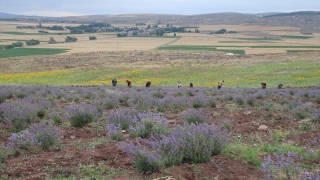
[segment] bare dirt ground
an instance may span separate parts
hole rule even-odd
[[[90,69],[108,67],[111,65],[122,67],[126,67],[129,62],[131,68],[137,67],[144,68],[170,66],[181,62],[182,63],[188,62],[194,65],[204,62],[214,66],[228,65],[228,66],[245,64],[252,62],[258,63],[290,60],[289,61],[301,60],[301,58],[312,60],[316,60],[319,54],[318,52],[298,53],[283,53],[283,50],[275,50],[275,53],[281,53],[279,54],[272,54],[242,55],[226,56],[225,53],[219,53],[208,51],[160,51],[156,50],[152,51],[113,51],[109,52],[99,51],[95,51],[87,53],[72,53],[48,56],[37,56],[6,58],[0,60],[0,69],[1,73],[18,73],[40,71],[72,69]],[[253,48],[253,52],[260,51]]]

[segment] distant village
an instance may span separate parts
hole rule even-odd
[[[200,33],[198,27],[177,27],[170,24],[161,24],[161,21],[157,24],[147,25],[144,23],[136,23],[136,26],[124,26],[116,27],[106,23],[100,23],[82,24],[78,26],[64,26],[66,27],[56,25],[54,26],[43,26],[40,21],[39,25],[33,26],[16,26],[17,29],[39,29],[39,33],[49,33],[45,30],[54,30],[67,31],[71,34],[97,33],[110,32],[118,32],[117,35],[118,37],[135,36],[162,36],[166,33],[171,33],[182,32],[196,33]],[[220,29],[219,31],[213,32],[208,32],[211,34],[221,34],[226,33],[226,29]],[[228,32],[231,33],[233,32]]]

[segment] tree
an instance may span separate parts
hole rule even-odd
[[[119,33],[118,32],[117,37],[127,37],[128,34],[126,33]]]
[[[199,29],[196,28],[195,31],[195,33],[200,33]]]
[[[30,46],[40,44],[40,41],[38,40],[31,39],[33,40],[29,40],[25,42],[28,46]]]
[[[12,45],[5,45],[4,48],[6,50],[13,49],[15,47]]]
[[[50,39],[48,42],[48,44],[56,44],[57,43],[51,36]]]
[[[226,33],[226,29],[222,28],[224,29],[221,29],[215,32],[215,34],[225,34]]]
[[[39,24],[39,28],[42,28],[42,25],[40,20]]]
[[[95,40],[98,39],[94,36],[89,36],[89,40]]]
[[[174,36],[176,36],[176,33],[174,33]]]
[[[15,43],[13,43],[11,44],[15,47],[22,47],[23,46],[23,42],[19,41]]]
[[[77,40],[77,38],[73,37],[67,36],[67,38],[65,38],[65,42],[76,42]]]

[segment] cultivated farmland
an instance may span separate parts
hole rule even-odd
[[[41,44],[18,47],[0,51],[0,179],[139,179],[216,179],[231,180],[286,179],[303,180],[320,178],[320,87],[320,33],[303,33],[300,28],[284,26],[262,26],[243,24],[234,25],[217,23],[199,25],[194,28],[186,28],[191,32],[177,33],[166,33],[162,36],[138,36],[118,37],[116,32],[72,34],[68,31],[56,31],[50,30],[46,33],[39,33],[37,29],[16,29],[16,26],[35,26],[32,22],[1,21],[0,26],[0,49],[18,41],[38,40]],[[129,22],[140,15],[130,15],[120,16],[114,15],[114,19],[130,18],[127,24],[122,21],[114,26],[135,26]],[[45,26],[77,26],[80,24],[43,22]],[[64,42],[67,36],[77,38],[77,42]],[[227,28],[227,34],[214,34],[221,28]],[[118,83],[116,87],[111,87],[111,81],[115,77]],[[224,81],[221,91],[217,89],[218,81]],[[261,89],[261,82],[267,82],[267,89]],[[127,87],[126,80],[131,80],[133,88]],[[177,81],[182,81],[182,88],[176,87]],[[151,87],[145,88],[146,81],[151,81]],[[89,36],[95,36],[97,40],[89,40]],[[280,83],[284,84],[281,90],[277,88]],[[54,43],[48,43],[50,38],[55,39]],[[188,87],[192,81],[194,88]],[[196,27],[201,32],[195,33]]]

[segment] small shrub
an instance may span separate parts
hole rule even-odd
[[[55,125],[60,125],[62,122],[62,118],[59,116],[54,116],[53,119]]]
[[[133,109],[129,109],[125,108],[124,109],[120,109],[114,112],[111,112],[107,118],[108,118],[108,122],[117,125],[121,124],[120,125],[123,131],[124,130],[128,130],[130,125],[133,126],[139,121],[137,117],[137,111]]]
[[[110,102],[106,102],[105,105],[104,105],[107,110],[112,109],[116,107],[115,103]]]
[[[228,101],[232,101],[233,100],[233,96],[231,95],[229,95],[227,99]]]
[[[71,126],[76,127],[83,127],[87,124],[93,121],[94,120],[94,116],[92,114],[88,113],[80,113],[82,114],[77,114],[73,115],[70,119]]]
[[[193,108],[197,108],[196,109],[205,107],[205,103],[201,100],[199,99],[195,99],[192,103]]]
[[[40,147],[45,150],[48,150],[50,146],[56,144],[60,141],[62,137],[60,135],[60,130],[59,128],[52,125],[51,124],[39,123],[40,124],[35,124],[30,127],[27,132],[16,133],[12,134],[8,139],[8,147],[11,149],[19,148],[22,149],[27,149],[32,146],[35,146]]]
[[[0,164],[3,163],[4,163],[4,162],[7,157],[9,153],[9,151],[4,145],[0,144]]]
[[[7,99],[2,96],[0,96],[0,104],[6,101],[6,100]]]
[[[205,115],[205,112],[201,109],[190,109],[188,110],[182,115],[184,120],[185,121],[189,124],[200,124],[205,122],[209,120],[209,117]]]
[[[296,93],[292,90],[290,90],[289,94],[290,92],[290,96],[291,94],[292,96]]]
[[[62,138],[60,135],[60,129],[57,127],[51,124],[39,123],[40,124],[35,124],[33,125],[28,129],[29,133],[33,134],[38,144],[42,149],[46,150],[50,149],[48,148],[53,145],[58,143]]]
[[[299,126],[299,130],[306,131],[310,131],[312,129],[310,125],[304,124],[303,124]]]
[[[316,101],[319,105],[320,103],[320,96],[316,97]],[[1,100],[0,102],[1,104]]]
[[[298,119],[304,119],[308,117],[309,115],[309,114],[306,110],[300,109],[296,111],[294,115],[295,118]]]
[[[87,124],[91,122],[96,118],[100,116],[100,114],[98,110],[95,106],[87,104],[80,104],[82,105],[78,105],[67,108],[67,112],[69,120],[71,124],[71,126],[76,127],[83,127]]]
[[[178,96],[180,97],[184,95],[184,93],[182,92],[178,92],[177,95]]]
[[[160,112],[165,112],[166,111],[166,107],[164,105],[161,105],[157,106],[157,111]]]
[[[320,112],[314,112],[316,113],[312,114],[311,118],[313,123],[317,123],[320,124]]]
[[[191,97],[195,95],[193,91],[189,90],[188,92],[187,90],[187,95]]]
[[[237,98],[236,100],[236,104],[240,106],[243,106],[244,104],[244,100],[241,98]]]
[[[40,117],[44,117],[46,113],[46,109],[42,108],[37,112],[37,116]]]
[[[247,104],[252,107],[256,106],[255,105],[255,102],[253,98],[251,98],[247,100]]]
[[[120,124],[116,125],[112,124],[108,124],[107,127],[108,134],[109,134],[112,140],[116,141],[120,141],[124,139],[124,137],[122,133],[122,129]]]
[[[208,102],[208,106],[212,108],[216,108],[216,102],[213,100],[209,100]]]
[[[145,138],[151,135],[152,129],[154,125],[153,119],[145,118],[140,121],[142,122],[137,122],[135,126],[136,127],[130,126],[129,129],[130,137],[138,137]]]
[[[263,99],[263,95],[261,94],[260,94],[256,96],[256,99]]]
[[[23,99],[23,98],[27,96],[25,93],[19,93],[18,95],[17,93],[17,98]]]
[[[166,96],[162,93],[160,92],[155,92],[154,94],[153,92],[153,97],[162,99],[163,98]]]

